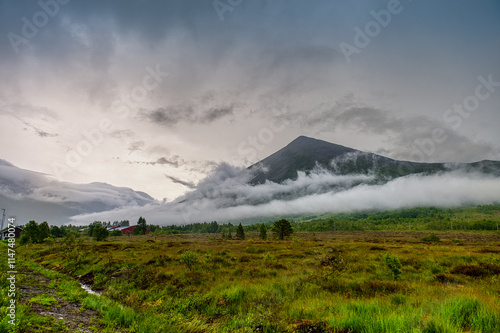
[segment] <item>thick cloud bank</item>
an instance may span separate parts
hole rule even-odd
[[[145,216],[148,222],[162,225],[175,224],[183,224],[207,221],[232,221],[251,218],[271,218],[288,215],[354,211],[359,210],[379,210],[426,206],[454,207],[467,204],[482,204],[500,201],[500,178],[477,173],[468,173],[461,171],[453,171],[430,175],[413,175],[399,178],[383,183],[376,182],[374,176],[369,174],[345,175],[336,175],[318,167],[309,174],[300,172],[296,180],[289,180],[279,185],[268,181],[262,185],[252,186],[246,183],[251,176],[246,169],[241,169],[222,164],[213,174],[199,184],[196,190],[185,195],[174,202],[150,204],[142,207],[131,207],[100,213],[75,216],[74,221],[82,224],[97,220],[118,220],[126,218],[134,221],[140,216]]]
[[[68,223],[70,216],[81,214],[111,210],[120,207],[138,207],[154,201],[149,195],[123,187],[117,187],[104,183],[76,184],[56,181],[44,174],[27,170],[21,169],[4,160],[0,160],[0,208],[5,208],[9,215],[15,216],[21,224],[32,220],[42,221],[46,220],[52,224]]]

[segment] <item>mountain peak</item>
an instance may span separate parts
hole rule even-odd
[[[316,139],[305,136],[299,136],[285,147],[256,164],[252,165],[249,169],[255,168],[258,165],[264,165],[268,170],[265,172],[259,171],[250,183],[264,183],[266,179],[276,182],[280,182],[286,179],[294,179],[298,176],[297,171],[308,171],[313,169],[317,163],[324,165],[329,165],[330,161],[345,154],[357,152],[357,150],[339,145]]]
[[[357,150],[340,145],[321,140],[305,136],[299,136],[287,145],[285,148],[304,149],[308,149],[322,147],[327,147],[331,149],[337,149],[342,150],[346,152],[348,151],[353,152]]]
[[[375,154],[361,151],[351,148],[304,136],[299,136],[283,148],[248,168],[255,171],[254,178],[249,182],[253,184],[261,184],[267,180],[280,183],[287,179],[296,180],[299,171],[311,172],[318,164],[336,174],[360,174],[375,173],[382,179],[393,178],[415,173],[430,173],[447,170],[446,164],[440,163],[420,163],[395,160]],[[482,172],[500,174],[500,162],[490,162],[486,161],[464,165]],[[259,168],[258,165],[263,165],[265,169]]]

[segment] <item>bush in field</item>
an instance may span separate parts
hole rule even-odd
[[[269,252],[267,253],[263,256],[264,263],[265,262],[269,262],[273,260],[274,258],[273,254],[272,256]]]
[[[63,243],[68,246],[72,246],[75,244],[76,238],[76,232],[71,230],[69,230],[66,234],[63,240]]]
[[[327,276],[332,276],[337,274],[343,271],[347,268],[347,263],[346,261],[341,254],[333,254],[335,255],[330,255],[325,257],[320,261],[320,265],[324,270]]]
[[[49,245],[53,245],[54,243],[54,238],[52,237],[46,237],[43,241],[43,243]]]
[[[500,274],[500,265],[489,263],[485,263],[481,262],[476,265],[468,264],[458,265],[453,268],[449,273],[456,274],[460,274],[473,277],[478,277],[491,276]]]
[[[204,262],[209,265],[214,263],[213,259],[212,254],[210,251],[206,253],[203,259]]]
[[[113,230],[112,232],[111,230],[110,236],[122,236],[122,234],[121,230]]]
[[[434,234],[432,234],[426,237],[421,238],[421,241],[426,242],[436,242],[440,241],[440,238]]]
[[[275,235],[279,240],[283,240],[284,238],[288,237],[293,233],[293,229],[289,221],[285,219],[282,219],[275,222],[274,222],[272,230]]]
[[[398,280],[402,272],[401,270],[402,266],[397,256],[392,256],[388,254],[386,254],[383,258],[383,260],[387,267],[390,269],[394,276],[394,280]]]
[[[20,245],[24,245],[30,242],[30,236],[25,232],[24,231],[21,235],[19,243]]]
[[[181,256],[181,263],[185,265],[191,270],[197,266],[198,262],[198,256],[196,252],[192,251],[185,251]]]
[[[96,221],[90,225],[89,228],[89,234],[94,240],[98,241],[102,241],[106,240],[109,235],[109,232],[106,227],[104,227],[102,223],[100,221]]]

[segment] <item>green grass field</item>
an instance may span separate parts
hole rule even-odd
[[[435,232],[440,241],[426,242],[420,240],[430,232],[378,231],[342,231],[338,232],[297,233],[287,240],[258,240],[258,233],[247,233],[247,240],[223,240],[209,234],[112,237],[105,242],[95,242],[89,237],[81,237],[74,246],[41,244],[18,247],[19,283],[36,285],[33,276],[40,276],[54,292],[20,299],[17,328],[19,332],[51,332],[74,331],[69,323],[43,315],[39,309],[77,304],[80,311],[93,311],[95,319],[85,325],[89,331],[102,332],[483,332],[500,332],[500,234],[492,231]],[[101,292],[101,296],[90,295],[83,291],[76,278]],[[397,258],[401,268],[390,267],[384,259],[386,255]],[[5,279],[2,275],[2,312],[6,306]],[[0,332],[12,331],[4,318]]]

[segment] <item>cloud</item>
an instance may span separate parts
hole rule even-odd
[[[203,123],[205,124],[213,122],[233,114],[233,106],[209,107],[211,108],[205,109],[191,105],[176,105],[172,106],[164,107],[148,111],[146,110],[141,110],[139,114],[139,118],[150,122],[166,126],[173,127],[179,122],[198,123]]]
[[[110,136],[114,138],[122,139],[127,138],[131,138],[136,136],[135,132],[130,129],[124,129],[122,130],[116,130],[110,133]]]
[[[193,120],[194,111],[191,106],[170,106],[168,107],[160,108],[150,111],[142,110],[140,114],[141,118],[149,121],[155,123],[168,126],[172,126],[176,124],[181,121],[188,121]]]
[[[181,166],[186,164],[186,161],[185,161],[177,155],[173,155],[175,156],[167,157],[163,156],[154,161],[149,162],[139,161],[134,161],[136,162],[129,161],[128,163],[132,164],[132,163],[136,164],[157,165],[168,165],[173,167],[178,168]]]
[[[165,174],[165,177],[172,181],[173,182],[177,184],[180,184],[189,188],[192,189],[196,188],[196,186],[194,183],[186,181],[184,181],[178,178]]]
[[[488,142],[476,141],[470,137],[465,136],[451,128],[444,123],[428,116],[401,116],[389,111],[367,106],[358,106],[354,101],[344,102],[336,104],[333,108],[317,112],[311,116],[303,116],[302,121],[305,125],[318,129],[326,129],[330,130],[341,129],[348,129],[370,136],[377,135],[393,146],[390,150],[382,148],[390,157],[403,160],[411,160],[419,162],[473,162],[489,158],[494,159],[500,152],[500,147]],[[439,130],[441,139],[436,141],[433,134],[435,130]]]
[[[215,107],[208,110],[200,117],[200,121],[204,123],[210,123],[226,116],[234,114],[233,113],[233,106],[229,106],[227,107]]]
[[[66,205],[64,206],[75,208],[82,213],[87,212],[107,210],[125,206],[141,206],[154,200],[144,193],[136,192],[129,188],[121,187],[116,187],[105,183],[75,184],[57,181],[42,173],[35,172],[18,168],[8,162],[0,163],[0,194],[13,200],[57,204]]]
[[[136,151],[142,151],[145,146],[145,142],[141,140],[137,141],[134,141],[130,143],[128,148],[129,154],[130,154]]]
[[[59,135],[56,133],[50,133],[40,128],[40,126],[36,126],[32,123],[41,123],[43,126],[50,125],[57,120],[58,117],[54,114],[54,112],[45,108],[36,107],[29,105],[12,104],[0,108],[0,112],[7,114],[16,119],[35,132],[40,138],[55,137]],[[25,119],[29,118],[30,120]]]
[[[248,170],[231,166],[227,164],[221,164],[212,174],[199,184],[195,190],[170,203],[147,205],[143,207],[128,207],[117,211],[72,217],[75,222],[86,223],[93,219],[134,219],[144,215],[149,223],[162,224],[181,224],[216,220],[221,221],[230,221],[248,219],[274,218],[282,216],[344,212],[364,210],[377,210],[396,209],[423,206],[456,207],[463,205],[492,203],[500,201],[500,178],[481,174],[456,170],[432,175],[412,175],[391,180],[385,183],[373,183],[373,176],[368,174],[350,175],[334,175],[318,167],[311,174],[300,173],[296,181],[289,180],[281,184],[270,182],[255,186],[246,184],[251,175]]]
[[[175,155],[172,159],[167,159],[169,158],[163,157],[159,158],[156,162],[152,162],[155,164],[166,165],[170,165],[175,167],[179,167],[182,162],[182,160],[179,156]]]
[[[492,73],[495,81],[499,80],[497,36],[499,5],[493,0],[454,6],[451,0],[432,6],[424,2],[403,4],[406,11],[378,34],[348,65],[339,48],[340,41],[352,43],[356,26],[362,28],[372,17],[369,11],[386,9],[387,1],[333,2],[323,1],[313,6],[306,1],[244,1],[226,14],[222,23],[211,1],[174,0],[168,1],[73,0],[60,7],[60,11],[15,53],[6,37],[10,31],[22,35],[23,16],[29,20],[41,9],[38,2],[0,0],[1,60],[0,107],[4,106],[26,122],[6,118],[9,127],[0,134],[0,141],[12,143],[4,146],[4,158],[35,169],[53,173],[52,161],[65,161],[69,152],[76,151],[82,139],[82,131],[97,128],[100,119],[109,118],[117,129],[87,156],[82,164],[64,175],[69,180],[80,182],[105,179],[149,191],[155,196],[180,195],[186,187],[165,188],[154,179],[164,179],[161,166],[180,167],[175,175],[183,179],[198,179],[213,167],[205,162],[229,160],[233,163],[244,163],[247,157],[237,153],[239,143],[260,136],[277,123],[272,111],[278,103],[290,105],[291,112],[278,116],[290,120],[286,130],[274,133],[271,142],[259,145],[258,157],[265,157],[299,135],[309,135],[359,149],[382,149],[392,158],[412,159],[415,141],[429,139],[433,127],[442,126],[448,139],[425,157],[428,161],[469,161],[500,156],[496,144],[499,140],[498,90],[455,133],[439,123],[442,113],[434,110],[451,106],[473,92],[477,76]],[[157,66],[169,74],[156,88],[139,97],[147,70]],[[39,119],[33,105],[54,110],[55,119]],[[129,116],[121,118],[112,109],[122,102],[130,107]],[[128,177],[130,156],[143,162],[136,164],[138,177]],[[338,99],[350,94],[360,104],[339,103]],[[164,146],[169,151],[152,153],[147,147]],[[440,13],[423,22],[420,18],[427,12]],[[171,153],[179,154],[186,162],[170,158]],[[17,111],[8,108],[15,103],[22,105]],[[483,50],[478,62],[477,50]],[[116,163],[108,163],[111,155]]]

